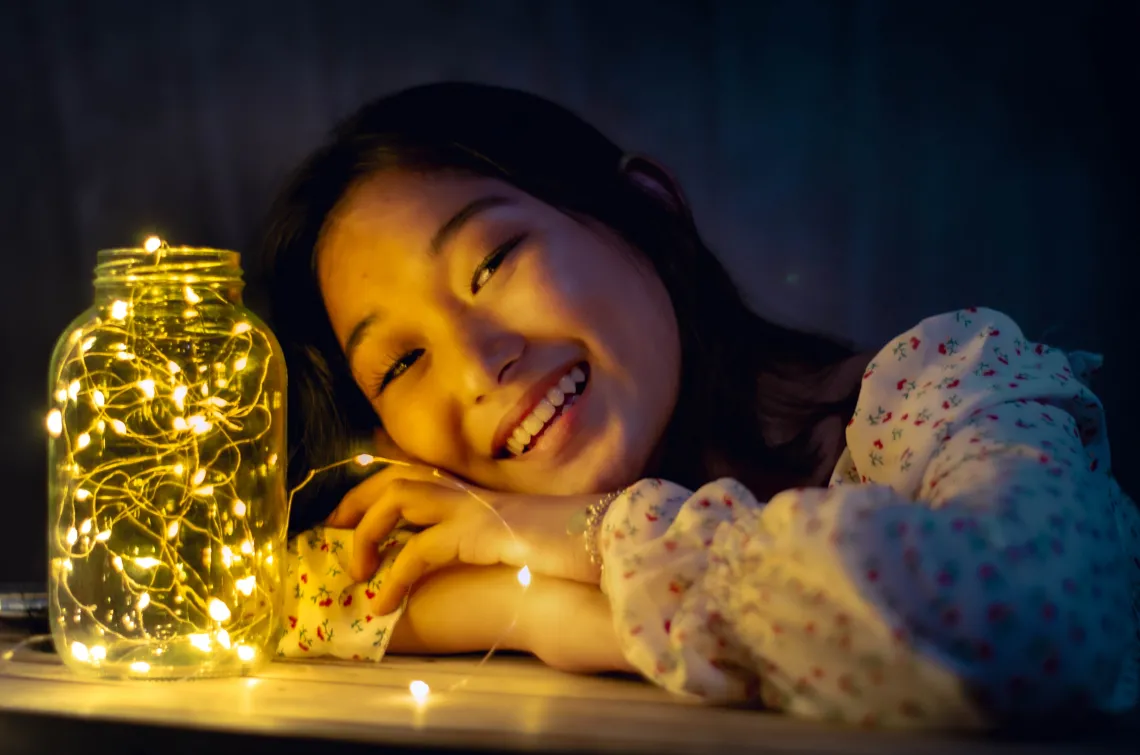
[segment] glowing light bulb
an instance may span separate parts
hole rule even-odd
[[[149,400],[155,397],[155,380],[148,378],[137,381],[137,386]]]
[[[89,649],[82,643],[77,641],[72,643],[71,648],[71,652],[73,657],[81,662],[89,662]]]
[[[528,566],[524,566],[518,571],[517,578],[520,584],[524,587],[528,587],[531,582],[531,574]]]
[[[52,437],[59,437],[62,432],[63,427],[62,414],[59,409],[52,409],[48,414],[46,420],[46,426],[49,433]]]
[[[144,248],[147,252],[151,253],[155,252],[163,245],[163,241],[158,236],[150,236],[145,239],[144,244]]]
[[[424,702],[430,694],[430,688],[428,684],[420,680],[414,680],[409,686],[409,690],[413,698],[420,703]]]
[[[372,455],[366,454],[361,454],[355,457],[355,462],[362,466],[366,466],[374,462],[374,458]]]
[[[81,433],[77,438],[76,446],[81,450],[87,447],[90,443],[90,435],[87,433]]]
[[[252,327],[249,322],[242,321],[237,323],[236,323],[233,329],[233,335],[239,335],[250,331]]]
[[[245,516],[247,509],[246,504],[239,499],[238,499],[233,502],[232,509],[234,515],[240,518]]]
[[[256,584],[256,578],[253,574],[237,580],[235,580],[235,588],[244,595],[249,596],[252,592]]]
[[[223,622],[229,619],[231,615],[230,609],[220,600],[216,598],[212,598],[209,602],[208,607],[208,612],[211,618],[219,622]]]
[[[110,312],[111,317],[116,320],[124,320],[127,316],[129,307],[128,302],[121,300],[115,300],[112,304]]]
[[[144,674],[150,672],[150,664],[144,661],[135,661],[130,666],[130,670],[137,673]]]
[[[255,658],[256,652],[254,648],[246,645],[241,645],[237,647],[237,654],[240,660],[244,662],[250,662]]]

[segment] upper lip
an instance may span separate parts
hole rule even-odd
[[[534,409],[546,395],[551,388],[558,384],[562,377],[568,374],[581,360],[572,360],[553,370],[533,384],[504,416],[495,432],[492,447],[492,456],[498,455],[505,447],[508,441],[517,427]]]

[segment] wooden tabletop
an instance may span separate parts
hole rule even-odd
[[[299,741],[321,739],[321,753],[334,744],[384,744],[388,751],[405,747],[465,751],[476,749],[503,751],[674,753],[747,752],[763,753],[924,754],[958,753],[967,746],[972,754],[1131,752],[1135,742],[1005,743],[828,727],[761,712],[715,708],[681,700],[637,679],[577,676],[554,671],[527,657],[498,655],[481,664],[481,658],[389,658],[379,664],[331,662],[274,662],[257,678],[203,680],[188,682],[136,682],[85,680],[74,675],[51,653],[0,643],[5,660],[0,663],[0,736],[12,742],[10,730],[24,720],[38,727],[21,735],[33,752],[60,746],[59,737],[107,738],[120,744],[125,731],[145,727],[153,747],[142,750],[169,753],[177,749],[160,743],[162,732],[177,731],[170,744],[194,732],[224,738],[247,735]],[[419,703],[408,690],[413,681],[424,681],[433,692]]]

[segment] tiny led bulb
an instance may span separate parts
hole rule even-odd
[[[524,565],[519,571],[517,575],[517,578],[520,584],[524,587],[528,587],[531,582],[531,574],[528,567]]]
[[[362,466],[366,466],[370,464],[374,461],[374,457],[368,454],[361,454],[355,457],[355,462]]]
[[[156,236],[149,236],[144,242],[144,249],[148,252],[152,253],[158,250],[162,245],[162,240]]]
[[[415,700],[422,703],[430,695],[430,686],[421,680],[415,680],[409,686],[409,691]]]

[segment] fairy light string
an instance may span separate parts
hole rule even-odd
[[[50,591],[54,635],[65,640],[69,664],[129,677],[166,679],[250,672],[272,655],[279,629],[287,521],[293,497],[318,475],[344,464],[413,466],[406,461],[361,454],[313,470],[281,500],[284,475],[284,377],[270,332],[234,305],[232,284],[239,271],[183,269],[173,278],[149,282],[127,278],[124,295],[107,300],[89,321],[73,329],[58,346],[52,375],[53,401],[46,418],[51,466]],[[440,482],[462,491],[495,514],[516,544],[519,539],[494,506],[463,484],[433,469]],[[143,244],[156,271],[181,253],[153,237]],[[476,667],[484,665],[517,621],[521,607],[509,626]],[[530,583],[530,570],[524,565],[517,574],[524,591]],[[418,701],[427,695],[426,683],[409,688]]]

